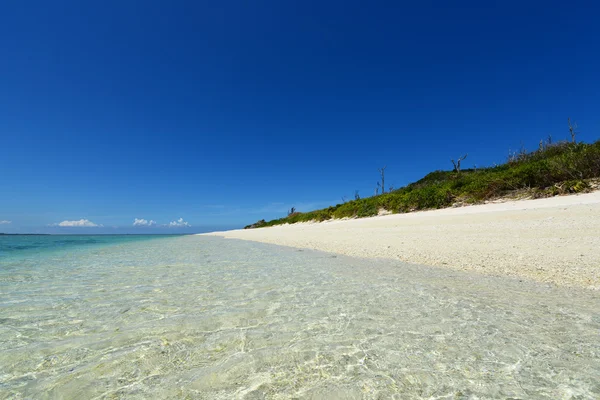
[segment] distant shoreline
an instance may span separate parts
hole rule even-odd
[[[319,223],[301,223],[263,228],[217,232],[202,234],[318,250],[358,257],[394,259],[412,263],[436,266],[453,269],[475,271],[490,275],[524,278],[555,285],[600,290],[600,191],[590,193],[531,200],[512,201],[356,219],[331,220]]]
[[[20,234],[22,233],[1,233],[0,231],[0,236],[46,236],[51,234],[42,234],[26,233]]]

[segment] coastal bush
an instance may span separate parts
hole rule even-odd
[[[435,184],[437,185],[419,187],[411,191],[406,198],[408,207],[412,209],[435,209],[450,205],[453,198],[451,191],[442,184]]]
[[[334,218],[339,218],[354,217],[357,213],[362,204],[366,199],[357,200],[348,202],[341,205],[335,210],[333,214]]]
[[[356,214],[356,217],[362,218],[363,217],[367,217],[374,216],[378,214],[378,210],[377,205],[373,202],[364,202],[358,210]]]
[[[377,215],[380,208],[396,213],[402,213],[416,210],[433,209],[451,206],[454,202],[465,203],[475,203],[500,197],[515,191],[524,191],[532,197],[545,197],[569,193],[580,193],[590,189],[586,180],[600,177],[600,140],[590,144],[569,142],[541,143],[538,150],[528,153],[523,150],[515,154],[504,164],[486,168],[470,169],[463,169],[458,173],[454,171],[435,171],[428,174],[421,179],[402,188],[377,196],[366,198],[360,198],[320,210],[305,212],[295,212],[286,217],[270,221],[261,220],[245,228],[254,228],[289,223],[312,221],[324,221],[332,218],[357,217],[365,217]]]
[[[564,184],[563,190],[569,193],[578,193],[583,192],[588,189],[589,189],[589,183],[588,185],[585,181],[579,180],[575,180],[573,181],[569,181]]]
[[[261,227],[267,226],[267,222],[263,219],[262,219],[257,222],[253,224],[245,226],[244,229],[258,228]]]

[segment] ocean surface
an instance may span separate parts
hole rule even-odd
[[[555,288],[516,279],[497,278],[383,260],[365,260],[256,243],[197,236],[164,237],[142,236],[0,236],[0,399],[292,399],[600,399],[600,292]]]

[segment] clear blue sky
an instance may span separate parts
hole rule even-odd
[[[534,148],[542,137],[567,138],[567,117],[577,120],[583,142],[600,138],[600,7],[596,2],[462,1],[375,2],[355,1],[97,1],[5,1],[0,3],[0,213],[0,232],[187,232],[238,227],[258,220],[282,216],[291,205],[302,211],[334,204],[358,190],[363,195],[372,195],[378,178],[377,168],[387,164],[386,185],[403,186],[434,169],[451,169],[450,159],[469,152],[465,166],[483,166],[505,161],[509,149]],[[59,227],[57,223],[83,220],[69,225],[104,225],[96,227]],[[152,227],[132,226],[135,219],[157,222]]]

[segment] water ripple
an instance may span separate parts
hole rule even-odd
[[[0,261],[0,287],[2,310],[0,325],[0,398],[177,398],[228,399],[235,398],[376,399],[380,398],[425,399],[595,399],[600,398],[600,300],[597,292],[551,288],[537,284],[386,261],[370,261],[246,242],[202,237],[180,237],[29,257],[16,266],[14,261]]]

